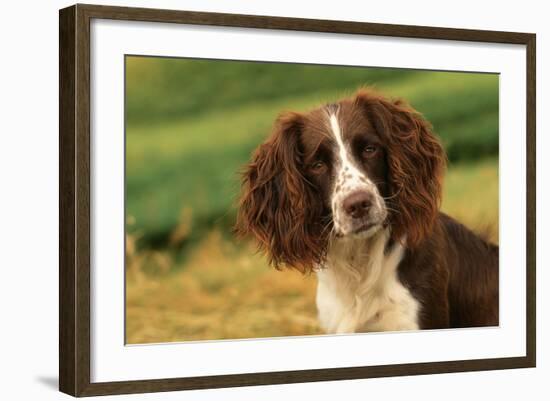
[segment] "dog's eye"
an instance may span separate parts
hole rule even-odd
[[[362,152],[362,156],[365,158],[369,158],[373,156],[377,153],[378,148],[376,146],[370,145],[366,145],[368,146],[365,146]]]
[[[327,168],[327,164],[322,161],[317,161],[313,163],[312,163],[309,168],[312,173],[316,174],[320,174],[325,172]]]

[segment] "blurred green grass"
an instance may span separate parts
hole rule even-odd
[[[359,87],[369,83],[387,95],[405,98],[431,121],[435,131],[441,136],[451,162],[471,161],[498,154],[498,76],[493,74],[477,74],[348,67],[333,67],[302,65],[128,57],[127,62],[126,190],[127,212],[133,222],[132,229],[141,232],[143,240],[153,246],[165,245],[182,209],[190,210],[191,236],[186,239],[193,242],[215,226],[230,227],[234,218],[234,201],[239,191],[238,171],[249,158],[251,152],[269,133],[272,122],[282,110],[305,110],[352,93]]]
[[[279,98],[300,97],[305,93],[322,95],[328,91],[357,85],[357,83],[368,84],[387,79],[395,79],[395,71],[390,69],[343,68],[339,67],[298,64],[251,62],[165,58],[137,57],[129,56],[127,60],[127,76],[128,87],[127,108],[128,118],[134,122],[145,123],[163,122],[169,119],[177,119],[187,115],[209,114],[213,111],[255,104]],[[398,72],[403,77],[416,73],[411,70],[403,70]]]

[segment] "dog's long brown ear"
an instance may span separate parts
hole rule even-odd
[[[243,173],[242,182],[242,191],[235,230],[238,235],[243,236],[252,235],[257,240],[260,249],[268,255],[272,264],[277,268],[285,265],[304,272],[309,271],[323,258],[323,247],[320,232],[320,213],[318,209],[319,200],[315,196],[311,186],[302,174],[301,168],[302,156],[299,137],[303,126],[303,116],[297,113],[285,113],[276,120],[270,138],[256,149],[251,162]]]
[[[365,109],[378,132],[386,138],[387,148],[387,161],[389,169],[390,193],[387,203],[395,212],[390,212],[393,239],[398,240],[406,236],[407,244],[412,247],[416,246],[432,231],[441,203],[443,177],[446,164],[446,156],[439,140],[432,132],[432,126],[416,111],[401,100],[391,101],[367,91],[360,91],[355,98]]]

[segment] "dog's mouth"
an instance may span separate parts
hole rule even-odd
[[[368,238],[376,233],[387,224],[387,214],[384,209],[383,212],[373,213],[369,216],[365,216],[360,218],[349,219],[345,219],[342,221],[332,220],[333,234],[336,238],[347,238],[351,239],[358,238]]]
[[[377,224],[373,222],[368,222],[370,223],[365,223],[360,226],[356,228],[352,231],[352,234],[359,234],[365,232],[378,225],[379,224]]]
[[[378,222],[369,222],[361,225],[353,230],[350,234],[352,236],[358,238],[368,238],[375,234],[376,233],[382,228],[382,224]]]
[[[367,222],[364,222],[345,233],[343,232],[338,232],[336,235],[337,238],[369,238],[377,232],[383,227],[383,223],[376,221],[371,221]]]

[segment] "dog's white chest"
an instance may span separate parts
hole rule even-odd
[[[402,245],[396,244],[387,253],[383,252],[389,235],[382,231],[372,242],[368,248],[356,243],[343,243],[335,245],[329,253],[326,266],[317,272],[318,280],[317,303],[321,327],[328,333],[342,333],[380,331],[415,330],[419,328],[418,321],[419,303],[401,283],[397,276],[397,267],[403,256],[404,249]]]

